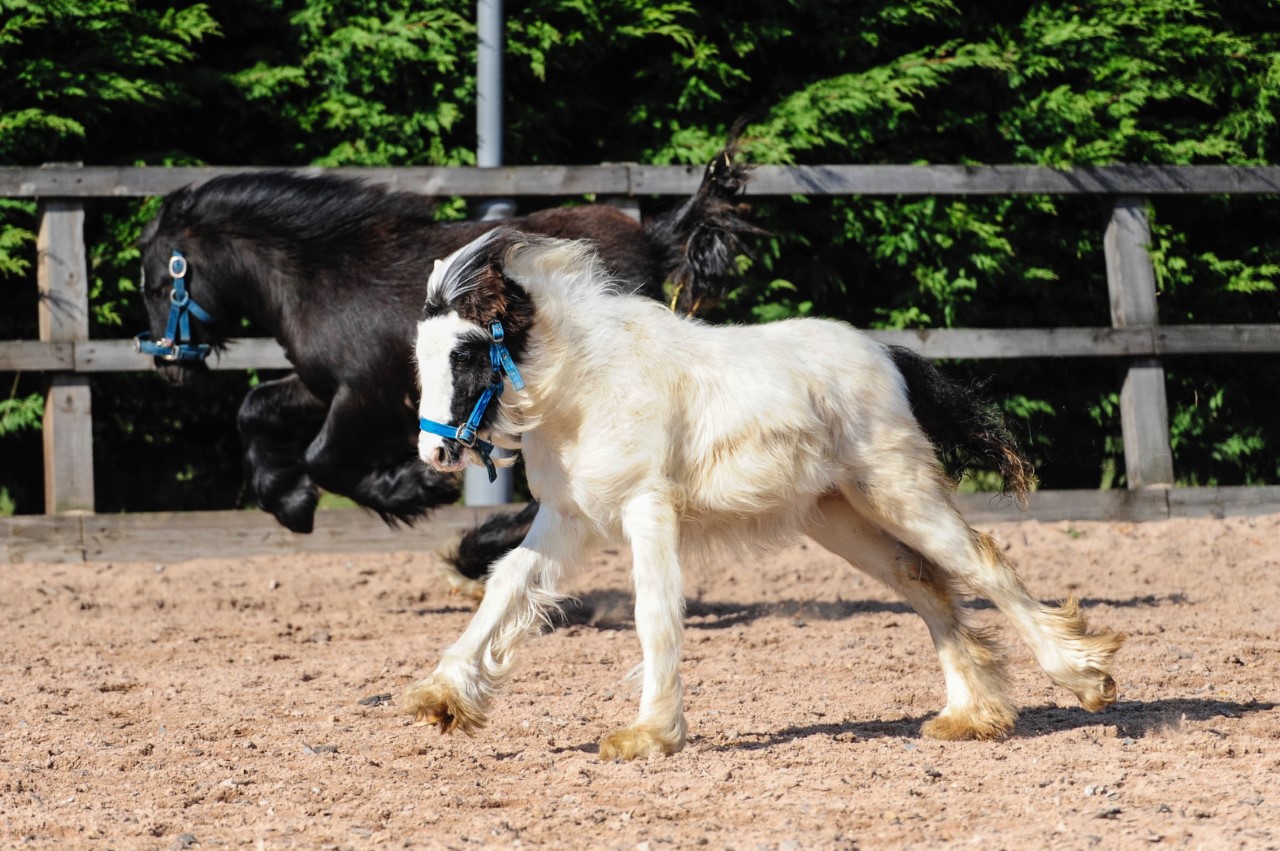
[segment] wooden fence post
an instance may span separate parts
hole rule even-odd
[[[84,244],[84,202],[77,199],[46,199],[38,204],[37,281],[39,292],[39,339],[48,342],[87,341],[89,308],[86,252]],[[46,514],[94,511],[92,420],[89,376],[63,373],[52,375],[47,391],[43,425],[43,449]]]
[[[1173,476],[1164,370],[1158,357],[1132,358],[1128,363],[1120,395],[1121,419],[1128,488],[1173,485]],[[1154,269],[1147,247],[1152,242],[1144,198],[1123,197],[1116,200],[1104,239],[1112,323],[1115,328],[1150,327],[1153,333],[1158,321]]]

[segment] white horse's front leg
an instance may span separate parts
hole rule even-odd
[[[656,495],[634,499],[624,510],[623,527],[633,551],[633,578],[636,598],[635,611],[636,628],[643,654],[643,682],[639,713],[634,724],[608,735],[600,744],[600,757],[606,760],[643,758],[653,754],[671,754],[683,749],[686,738],[686,724],[683,712],[683,693],[678,669],[680,658],[684,609],[684,599],[678,554],[679,540],[678,520],[671,505]]]
[[[487,581],[484,598],[466,631],[445,653],[432,676],[409,685],[403,697],[404,706],[422,724],[437,725],[442,733],[458,729],[469,734],[486,725],[489,703],[513,664],[515,648],[524,637],[540,628],[560,601],[555,589],[563,572],[579,561],[588,539],[580,524],[543,505],[523,543],[496,562]]]

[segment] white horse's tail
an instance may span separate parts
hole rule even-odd
[[[888,352],[905,381],[913,414],[937,450],[949,476],[958,481],[969,469],[980,469],[998,473],[1004,482],[1004,492],[1013,496],[1019,505],[1025,507],[1028,495],[1035,484],[1034,468],[1019,446],[1003,414],[981,394],[982,385],[965,385],[946,376],[929,361],[912,350],[897,346],[887,346]]]

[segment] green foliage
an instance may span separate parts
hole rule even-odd
[[[856,4],[801,0],[507,0],[505,58],[506,160],[520,164],[706,163],[740,118],[745,159],[759,163],[1276,164],[1280,81],[1280,4],[1197,0],[980,3],[973,0],[873,0]],[[0,1],[0,163],[208,163],[234,165],[454,165],[474,163],[474,5],[442,0],[224,0],[215,4],[113,0]],[[742,323],[824,314],[880,328],[1087,326],[1110,324],[1101,239],[1110,199],[1035,196],[756,198],[753,217],[772,233],[757,243],[744,275],[707,318]],[[1150,206],[1162,323],[1280,322],[1280,214],[1272,198],[1159,198]],[[235,499],[234,406],[251,376],[220,380],[220,397],[160,392],[140,376],[95,379],[95,414],[108,478],[161,464],[147,486],[168,499]],[[1116,363],[1102,358],[1071,361],[954,363],[951,372],[975,380],[992,374],[991,395],[1002,400],[1034,456],[1046,488],[1123,485]],[[1280,398],[1280,372],[1269,359],[1166,359],[1175,467],[1181,482],[1280,482],[1272,399]],[[103,200],[91,208],[88,226],[93,335],[121,337],[145,321],[137,293],[136,233],[156,207]],[[34,204],[0,199],[0,338],[34,337]],[[0,475],[0,486],[29,511],[36,492]],[[31,378],[22,376],[10,402],[33,405]],[[114,395],[150,399],[144,420]],[[438,216],[461,218],[465,202],[446,198]],[[121,489],[119,507],[133,507],[137,488]],[[30,440],[28,427],[0,439]]]
[[[171,68],[194,59],[193,46],[218,32],[218,26],[206,4],[152,9],[126,0],[0,0],[0,76],[6,81],[0,89],[0,164],[31,164],[60,161],[104,162],[103,154],[125,148],[136,154],[136,135],[123,129],[156,118],[162,106],[184,100],[185,92]],[[34,204],[0,199],[0,279],[28,274],[34,235],[28,223]]]
[[[26,255],[27,248],[35,243],[34,231],[13,222],[28,220],[34,215],[34,204],[10,199],[0,199],[0,278],[22,276],[31,270],[31,261]]]
[[[219,30],[206,4],[196,4],[183,8],[150,9],[126,0],[0,0],[0,70],[7,81],[0,98],[0,161],[22,163],[78,158],[87,150],[75,143],[96,141],[116,116],[138,116],[137,108],[151,110],[182,95],[178,82],[167,69],[192,58],[192,45]]]
[[[89,255],[91,336],[119,336],[123,333],[131,334],[146,324],[146,316],[141,303],[139,279],[141,254],[136,241],[142,226],[158,212],[161,199],[155,198],[140,204],[101,203],[96,232],[89,239]]]
[[[12,397],[5,399],[0,399],[0,437],[26,429],[38,429],[40,425],[40,420],[43,410],[43,397],[39,394],[33,394],[20,398]]]
[[[452,134],[473,99],[474,25],[460,13],[457,3],[359,0],[325,0],[307,3],[289,16],[292,40],[284,48],[231,75],[231,80],[249,103],[275,113],[296,132],[289,161],[309,161],[319,165],[466,164],[473,162],[468,147]]]

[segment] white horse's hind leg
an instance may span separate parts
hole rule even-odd
[[[513,663],[514,652],[521,639],[538,629],[559,603],[556,586],[563,572],[580,560],[589,539],[580,526],[543,505],[524,542],[495,563],[487,582],[484,598],[463,635],[447,649],[432,676],[409,685],[403,697],[404,707],[422,723],[438,726],[443,733],[458,729],[468,734],[486,725],[489,702]]]
[[[643,758],[655,754],[671,754],[683,749],[686,739],[686,724],[683,713],[683,693],[678,670],[683,626],[684,600],[678,553],[678,520],[672,507],[656,495],[633,499],[625,508],[623,516],[624,531],[632,547],[636,629],[643,653],[643,680],[639,713],[634,723],[607,736],[600,744],[600,757],[607,760]]]
[[[1060,607],[1044,606],[1029,594],[1013,567],[990,537],[969,528],[947,497],[944,484],[935,476],[931,456],[914,470],[910,461],[893,471],[879,470],[844,489],[844,495],[859,511],[940,568],[948,576],[990,600],[1007,617],[1052,681],[1072,691],[1086,710],[1099,711],[1116,700],[1116,686],[1110,672],[1114,656],[1125,635],[1109,632],[1091,634],[1073,598]]]
[[[1074,596],[1069,597],[1061,606],[1044,606],[1030,596],[994,540],[981,532],[973,531],[974,545],[989,566],[987,571],[971,583],[975,590],[992,600],[1008,617],[1032,651],[1040,666],[1055,683],[1074,692],[1083,708],[1091,712],[1100,711],[1117,700],[1116,684],[1110,673],[1114,656],[1127,636],[1109,630],[1092,634]]]
[[[925,620],[936,649],[946,685],[947,701],[945,708],[923,726],[925,734],[942,739],[997,738],[1006,734],[1013,726],[1017,714],[1006,694],[1006,675],[999,650],[987,632],[966,625],[963,610],[957,606],[953,585],[937,567],[891,538],[856,512],[842,496],[832,495],[819,503],[819,512],[806,530],[816,542],[892,588]]]

